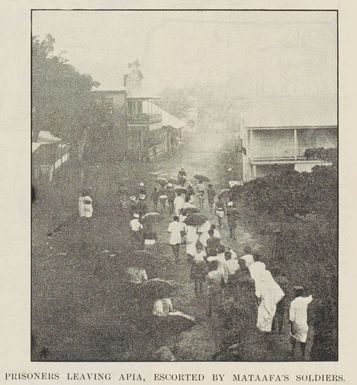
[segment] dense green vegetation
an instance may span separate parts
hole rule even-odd
[[[315,299],[312,307],[311,320],[314,327],[314,342],[311,354],[311,360],[336,360],[338,337],[337,331],[338,313],[338,231],[337,227],[338,213],[337,165],[331,158],[336,151],[320,151],[318,157],[325,156],[325,160],[332,161],[333,166],[316,166],[311,173],[300,173],[293,171],[280,175],[263,177],[249,182],[237,189],[236,198],[249,210],[254,218],[254,226],[257,231],[266,238],[271,245],[271,254],[267,260],[269,265],[275,264],[281,266],[293,285],[304,285],[313,294]]]

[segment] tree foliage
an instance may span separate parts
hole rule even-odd
[[[98,118],[96,113],[98,108],[91,96],[90,90],[94,87],[100,86],[98,82],[94,81],[90,75],[80,73],[60,55],[53,55],[55,39],[51,35],[47,35],[45,39],[41,41],[37,36],[33,37],[32,42],[32,118],[33,140],[36,140],[40,131],[45,130],[49,131],[54,135],[75,146],[79,143],[84,133],[96,124]]]
[[[317,214],[325,216],[330,221],[335,221],[337,217],[337,168],[329,166],[314,166],[312,173],[303,172],[289,171],[281,175],[270,175],[250,181],[240,188],[239,195],[249,204],[253,206],[256,210],[265,212],[271,214],[281,213],[290,216],[298,215]]]

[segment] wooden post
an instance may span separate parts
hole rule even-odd
[[[297,160],[298,154],[298,146],[297,135],[297,131],[295,128],[294,131],[293,135],[294,133],[294,159]]]

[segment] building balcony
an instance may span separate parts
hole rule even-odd
[[[159,123],[162,121],[162,117],[160,113],[143,113],[139,114],[128,114],[128,124],[150,124]]]
[[[291,155],[287,155],[285,156],[250,156],[250,158],[251,162],[256,163],[276,162],[286,162],[293,161],[291,162],[306,160],[306,157],[305,157],[301,155],[297,156]]]

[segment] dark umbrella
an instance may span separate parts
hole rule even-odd
[[[194,326],[196,322],[194,317],[183,313],[179,311],[170,312],[167,316],[161,318],[161,328],[166,332],[170,334],[175,334],[189,329]]]
[[[200,210],[198,208],[194,207],[187,207],[189,208],[185,208],[181,210],[182,215],[186,216],[187,215],[189,214],[200,213]]]
[[[158,178],[154,181],[159,184],[163,187],[168,184],[168,180],[164,178]]]
[[[205,223],[208,219],[206,216],[200,213],[192,213],[194,214],[189,214],[189,215],[184,221],[187,225],[192,226],[199,226]]]
[[[210,180],[209,178],[203,175],[195,175],[194,177],[195,179],[200,180],[204,182],[209,182]]]
[[[187,189],[183,188],[184,187],[181,187],[174,189],[175,192],[180,195],[181,194],[185,194],[187,193]]]
[[[157,299],[165,297],[169,297],[175,288],[174,282],[158,278],[154,278],[143,282],[140,287],[141,296],[150,299]]]
[[[160,221],[160,214],[155,212],[150,212],[143,215],[142,220],[143,223],[151,223]]]
[[[228,198],[230,193],[230,190],[228,189],[222,189],[218,194],[218,198]]]

